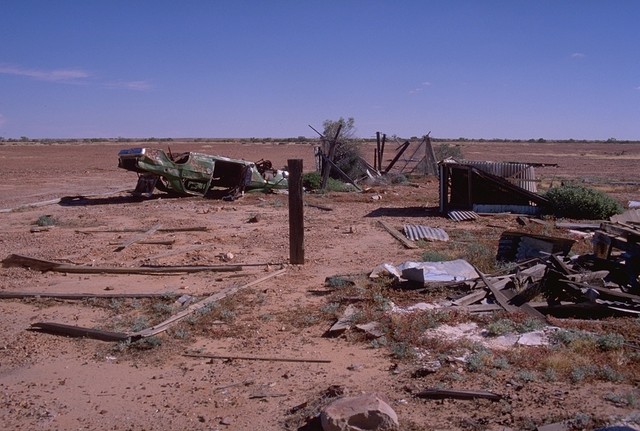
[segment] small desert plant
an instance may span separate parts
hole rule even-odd
[[[515,323],[508,319],[502,319],[488,324],[486,328],[488,336],[499,336],[515,332]]]
[[[532,382],[537,380],[537,376],[534,372],[527,370],[521,370],[523,371],[519,371],[516,375],[516,379],[525,383]]]
[[[438,251],[432,250],[427,250],[422,253],[421,257],[421,261],[426,262],[439,262],[451,260],[450,257],[443,253]]]
[[[416,352],[414,348],[409,344],[405,342],[392,342],[389,347],[393,358],[399,360],[408,359],[412,359],[416,357]]]
[[[582,186],[578,185],[561,185],[563,186],[551,188],[545,195],[550,202],[552,213],[558,217],[564,217],[578,219],[587,219],[600,220],[608,218],[623,211],[622,206],[610,196],[600,191]]]
[[[338,180],[333,178],[329,178],[327,182],[326,189],[327,191],[342,192],[348,191],[352,189],[350,185]]]
[[[459,257],[466,260],[480,270],[486,273],[494,272],[497,264],[495,256],[495,252],[491,247],[479,242],[474,242],[466,245],[465,249]]]
[[[479,372],[484,370],[493,363],[493,359],[491,355],[488,351],[484,350],[480,350],[480,351],[472,353],[467,356],[465,360],[465,367],[467,371],[474,372]]]
[[[636,407],[638,404],[638,400],[637,395],[633,392],[629,392],[625,394],[620,394],[610,393],[605,395],[604,399],[613,403],[617,405],[622,406]]]
[[[56,224],[56,219],[51,215],[44,215],[39,217],[35,223],[38,226],[43,227],[48,226],[52,226]]]
[[[448,158],[452,158],[458,160],[462,160],[463,156],[460,145],[451,145],[447,143],[443,143],[433,149],[437,160],[440,161]]]
[[[316,171],[308,172],[303,175],[302,179],[303,187],[307,190],[319,190],[321,187],[321,182],[322,178],[320,173]]]

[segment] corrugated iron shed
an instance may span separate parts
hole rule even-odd
[[[521,213],[530,214],[538,214],[549,202],[545,197],[515,184],[509,180],[500,176],[492,174],[470,164],[453,161],[444,161],[439,163],[440,169],[440,211],[445,214],[452,210],[468,210],[480,212],[475,206],[482,205],[489,213],[502,212],[503,208],[514,207]],[[493,164],[487,164],[486,166],[493,166]]]
[[[404,232],[407,237],[412,240],[416,240],[423,239],[429,241],[448,241],[449,237],[447,233],[442,229],[438,228],[434,228],[426,226],[408,224],[404,226]]]

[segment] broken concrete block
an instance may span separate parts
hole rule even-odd
[[[400,430],[397,415],[391,407],[379,396],[375,394],[366,394],[361,396],[340,398],[323,409],[320,416],[323,431],[385,431]]]

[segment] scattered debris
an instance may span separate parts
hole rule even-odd
[[[157,230],[161,228],[161,224],[156,224],[141,234],[123,242],[114,250],[117,252],[122,251],[127,247],[135,243],[145,239],[149,236],[153,235]]]
[[[220,254],[220,259],[225,262],[229,262],[235,259],[235,255],[233,253],[229,252],[225,253]]]
[[[547,256],[551,254],[560,253],[567,255],[576,240],[547,236],[515,231],[504,231],[501,236],[499,242],[497,256],[497,260],[510,262],[517,261],[522,261],[527,259]]]
[[[406,236],[410,239],[414,241],[421,239],[429,241],[441,241],[445,242],[449,240],[449,236],[443,229],[439,228],[434,228],[426,226],[406,224],[404,227],[404,232]]]
[[[192,246],[181,248],[173,249],[169,251],[146,257],[142,261],[153,261],[158,259],[172,256],[189,252],[207,248],[211,248],[215,247],[211,244],[197,244]]]
[[[476,279],[479,275],[471,264],[461,258],[456,260],[440,262],[415,262],[411,261],[405,262],[397,266],[395,273],[400,272],[402,279],[422,283],[423,285],[446,284],[453,282],[459,282],[467,280]]]
[[[153,298],[169,298],[181,295],[181,294],[169,292],[163,293],[66,293],[44,292],[22,292],[0,291],[0,299],[42,298],[48,298],[68,300],[82,300],[92,298],[104,298],[108,299],[125,298],[130,299]]]
[[[438,388],[428,388],[414,395],[417,397],[431,399],[445,399],[449,398],[452,399],[471,400],[480,398],[483,399],[487,399],[493,401],[500,401],[503,397],[500,395],[492,392],[477,390],[442,389]]]
[[[196,266],[153,266],[131,267],[104,267],[67,264],[15,254],[11,254],[2,261],[3,267],[19,266],[44,272],[50,271],[68,273],[99,274],[160,274],[183,273],[191,273],[207,271],[216,272],[235,272],[243,270],[241,265],[218,265]]]
[[[57,323],[51,322],[40,322],[31,324],[29,330],[64,336],[83,338],[90,338],[105,341],[125,341],[131,338],[129,334],[82,327]]]
[[[640,224],[640,207],[635,209],[630,209],[621,214],[613,215],[615,216],[610,217],[610,221],[616,223],[621,223]]]
[[[285,273],[287,269],[283,269],[271,273],[244,285],[230,287],[208,297],[189,306],[184,310],[175,314],[166,320],[154,326],[132,333],[114,333],[93,329],[51,322],[39,322],[31,325],[31,329],[43,332],[74,337],[86,337],[109,341],[124,341],[129,340],[133,341],[153,336],[163,332],[193,313],[203,308],[237,292],[242,289],[248,288]]]
[[[468,221],[477,220],[479,216],[478,215],[478,214],[473,211],[449,211],[447,214],[449,218],[455,221]]]
[[[400,232],[384,221],[380,220],[379,223],[382,227],[405,246],[405,248],[414,249],[418,248],[418,245],[408,240],[400,234]]]
[[[594,253],[595,258],[605,260],[606,262],[598,261],[595,263],[604,268],[613,272],[611,279],[615,279],[623,290],[634,292],[640,292],[640,227],[635,226],[623,223],[611,223],[605,222],[601,224],[600,229],[596,231],[592,240],[594,247]]]
[[[311,207],[319,209],[325,211],[333,211],[333,208],[324,205],[309,203],[305,203],[305,205]]]
[[[88,228],[84,229],[76,229],[75,232],[87,234],[92,233],[116,233],[139,232],[145,232],[147,229],[125,228],[120,229],[104,228]],[[156,231],[161,232],[205,232],[209,230],[209,227],[203,226],[194,226],[192,227],[166,228],[160,228]]]
[[[295,362],[318,363],[330,363],[331,360],[319,359],[291,358],[269,357],[244,356],[238,355],[221,355],[201,353],[186,353],[182,356],[188,357],[213,359],[234,360],[268,361],[269,362]]]
[[[358,310],[354,305],[350,304],[345,310],[342,315],[335,324],[331,326],[327,333],[327,336],[337,336],[342,334],[347,330],[351,328],[353,322],[353,318],[356,314]]]
[[[367,322],[369,323],[355,325],[355,329],[356,328],[366,333],[369,337],[374,338],[378,338],[383,337],[384,333],[379,323],[377,322]]]

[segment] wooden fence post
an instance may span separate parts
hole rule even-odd
[[[303,207],[303,190],[302,181],[303,159],[289,159],[288,163],[289,179],[288,177],[289,200],[289,222],[290,244],[290,264],[304,264],[304,230]]]

